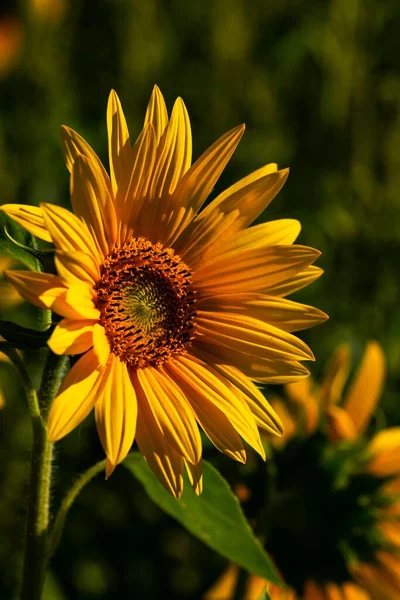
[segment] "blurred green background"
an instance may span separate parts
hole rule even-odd
[[[68,205],[68,177],[61,150],[59,128],[64,123],[79,131],[106,160],[105,106],[111,87],[119,93],[133,137],[139,132],[152,85],[158,83],[170,107],[177,96],[182,96],[191,115],[195,157],[229,128],[246,121],[247,131],[237,151],[217,185],[215,193],[269,161],[292,168],[288,182],[262,219],[298,218],[304,227],[299,241],[323,251],[319,264],[327,272],[317,283],[296,295],[300,301],[312,303],[330,314],[330,322],[303,335],[318,359],[312,370],[316,375],[337,343],[350,341],[358,357],[367,338],[379,339],[388,357],[388,377],[382,403],[388,424],[399,424],[400,343],[399,277],[400,264],[400,5],[397,0],[250,0],[168,0],[28,0],[0,4],[0,201],[36,204],[43,201]],[[69,517],[63,540],[52,565],[54,580],[46,600],[127,598],[199,600],[225,563],[158,510],[122,466],[106,484],[100,476],[83,491]],[[30,442],[30,429],[22,392],[9,365],[1,366],[6,407],[0,412],[0,599],[13,599],[19,570],[24,518],[21,506],[25,494]],[[54,504],[76,475],[103,455],[90,419],[56,446]],[[7,309],[3,297],[1,317],[21,319],[21,309]],[[39,354],[28,360],[41,362]]]

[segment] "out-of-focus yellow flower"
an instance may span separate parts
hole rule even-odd
[[[21,304],[22,300],[21,296],[13,286],[5,279],[3,274],[6,269],[9,269],[15,266],[15,262],[10,258],[0,254],[0,313],[5,310],[12,308]]]
[[[287,295],[315,280],[322,272],[312,265],[320,252],[294,243],[300,231],[300,223],[288,219],[247,227],[269,205],[286,180],[289,171],[270,164],[245,177],[200,210],[242,137],[244,126],[237,126],[217,140],[196,162],[192,163],[192,135],[187,109],[179,97],[169,118],[162,94],[156,86],[148,105],[143,130],[132,147],[121,103],[114,91],[110,95],[107,112],[111,177],[87,142],[70,128],[63,128],[63,143],[71,180],[73,214],[57,205],[42,204],[40,208],[18,205],[4,205],[0,208],[34,234],[55,244],[58,275],[16,271],[6,274],[24,298],[38,306],[49,308],[63,317],[48,342],[56,354],[83,354],[65,378],[61,392],[51,407],[48,424],[50,441],[56,441],[70,432],[95,408],[97,429],[107,457],[107,477],[128,453],[134,439],[159,480],[174,496],[181,496],[185,464],[196,492],[201,493],[201,441],[197,422],[220,451],[242,463],[247,457],[241,438],[264,457],[259,428],[280,435],[283,426],[254,381],[282,384],[308,375],[301,361],[314,359],[310,348],[291,332],[314,326],[328,318],[322,311],[286,299]]]
[[[380,396],[384,379],[385,367],[384,355],[380,346],[372,340],[367,345],[357,373],[354,378],[351,387],[342,399],[342,393],[348,377],[351,365],[351,348],[346,344],[341,345],[330,360],[320,385],[313,381],[312,377],[285,385],[285,394],[289,404],[277,398],[271,401],[280,414],[281,407],[286,406],[282,412],[286,425],[286,429],[283,443],[288,442],[294,435],[310,435],[315,432],[322,420],[324,429],[331,440],[355,440],[365,432]]]
[[[49,22],[57,25],[64,17],[70,0],[30,0],[30,6],[32,14],[39,20],[45,22]]]
[[[11,16],[7,16],[5,17],[0,17],[0,77],[5,77],[17,65],[21,55],[24,36],[23,27],[21,21],[15,17]]]
[[[385,359],[380,345],[372,340],[367,345],[358,370],[348,390],[343,393],[350,368],[350,348],[346,345],[340,346],[330,362],[319,386],[310,379],[285,385],[288,402],[278,398],[272,402],[288,429],[288,435],[277,444],[273,441],[276,476],[270,482],[272,493],[266,500],[256,520],[266,540],[266,548],[271,554],[289,588],[283,589],[251,577],[244,600],[257,600],[265,584],[272,600],[398,600],[400,596],[400,427],[392,427],[370,436],[365,433],[380,397],[385,373]],[[206,596],[207,600],[232,600],[237,580],[237,570],[231,567],[211,590],[214,595]]]
[[[1,381],[0,382],[0,409],[4,407],[5,403],[5,400],[3,391]]]

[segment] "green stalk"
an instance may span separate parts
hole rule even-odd
[[[30,478],[27,523],[22,582],[20,600],[41,600],[47,561],[47,535],[49,519],[49,497],[51,477],[51,468],[52,446],[47,440],[47,431],[43,422],[40,418],[32,418],[33,432],[33,441]]]
[[[52,444],[47,440],[47,432],[46,421],[49,407],[54,396],[57,393],[60,381],[65,369],[66,357],[57,357],[49,352],[44,371],[41,386],[34,410],[31,409],[31,402],[29,402],[33,431],[33,440],[28,505],[27,522],[22,582],[20,600],[41,600],[47,564],[47,554],[49,515],[49,502],[51,479]],[[37,394],[31,385],[30,390],[30,395]]]

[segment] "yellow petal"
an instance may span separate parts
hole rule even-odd
[[[90,412],[94,406],[103,385],[103,372],[99,367],[99,363],[92,349],[90,350],[79,359],[68,373],[61,387],[59,395],[56,397],[51,406],[48,423],[48,439],[52,442],[59,440],[79,425]]]
[[[200,300],[197,304],[197,308],[200,313],[211,311],[212,312],[218,311],[231,313],[242,314],[264,321],[288,332],[299,331],[316,325],[325,321],[328,317],[325,313],[313,307],[277,297],[254,293],[239,293],[235,294],[222,294],[208,297]]]
[[[262,383],[273,384],[284,384],[310,376],[307,368],[299,362],[295,361],[276,360],[266,359],[259,356],[253,356],[246,353],[234,352],[227,346],[223,346],[206,338],[198,336],[193,343],[195,347],[212,353],[220,359],[224,364],[230,364],[236,367],[252,380]]]
[[[371,598],[378,600],[397,599],[399,595],[400,585],[400,563],[397,556],[384,550],[378,550],[376,553],[374,563],[369,564],[363,563],[357,565],[353,569],[355,579],[359,580],[366,588],[371,595]]]
[[[214,252],[223,251],[224,253],[251,248],[280,245],[289,245],[294,243],[301,231],[301,226],[300,222],[294,219],[282,219],[259,224],[242,230],[238,232],[226,241],[221,239],[221,245],[217,244],[218,248],[213,249]]]
[[[379,523],[378,527],[380,531],[384,536],[389,544],[396,546],[400,548],[400,522],[383,522]]]
[[[344,582],[342,585],[343,600],[372,600],[368,593],[362,589],[354,583],[350,582]]]
[[[167,491],[177,498],[179,498],[183,490],[183,459],[172,447],[161,432],[155,420],[140,385],[136,390],[138,403],[138,415],[136,435],[136,440],[139,448],[149,466],[157,478]]]
[[[107,457],[106,464],[105,474],[105,478],[107,481],[114,471],[117,465],[114,465]]]
[[[311,377],[298,381],[290,383],[285,386],[284,390],[287,397],[294,403],[300,405],[307,403],[309,399],[313,394],[313,382]]]
[[[139,369],[132,376],[136,378],[135,387],[140,386],[155,420],[160,430],[172,447],[187,461],[193,464],[197,464],[201,457],[201,440],[197,424],[191,407],[183,393],[173,380],[156,369],[150,367],[145,369]]]
[[[311,284],[325,272],[322,269],[311,264],[310,266],[296,274],[288,279],[273,285],[269,285],[266,291],[269,295],[284,297],[296,292]]]
[[[291,439],[295,436],[298,430],[299,426],[298,420],[293,418],[287,407],[287,402],[277,397],[271,398],[271,407],[275,410],[281,421],[283,426],[283,436],[279,438],[274,436],[273,438],[269,438],[270,442],[276,447],[280,447],[287,443]]]
[[[100,271],[98,265],[91,256],[79,251],[72,251],[68,252],[56,251],[55,262],[60,279],[65,286],[80,285],[78,284],[87,283],[92,287],[98,280],[100,277]]]
[[[189,480],[197,496],[201,494],[203,490],[203,464],[201,459],[198,464],[194,465],[186,461],[185,460],[185,464]]]
[[[368,590],[369,595],[368,600],[391,600],[398,597],[400,585],[396,577],[395,577],[379,565],[363,563],[355,566],[351,566],[352,575],[364,588]]]
[[[174,209],[167,224],[169,234],[165,241],[166,245],[171,246],[194,217],[212,190],[242,137],[244,130],[244,124],[231,130],[221,137],[195,162],[180,181],[174,193]]]
[[[168,220],[176,204],[175,195],[171,197],[177,185],[190,166],[192,151],[192,140],[190,123],[186,108],[182,100],[178,98],[175,104],[171,115],[171,119],[160,140],[157,150],[154,173],[152,177],[147,199],[143,206],[138,227],[141,235],[153,241],[164,241],[168,236],[171,225]]]
[[[288,169],[277,172],[276,165],[268,165],[242,180],[221,194],[203,210],[183,232],[174,245],[179,253],[194,269],[207,252],[213,253],[219,252],[221,247],[228,246],[230,250],[240,248],[270,245],[268,236],[273,244],[274,238],[282,241],[275,241],[274,244],[293,244],[293,233],[277,232],[277,228],[286,229],[284,219],[276,225],[265,223],[245,231],[239,231],[246,228],[272,200],[282,186],[287,177]],[[294,220],[290,226],[293,229]]]
[[[335,405],[329,405],[326,411],[327,431],[329,439],[333,442],[344,440],[353,440],[357,439],[357,432],[354,426],[352,419],[344,409]]]
[[[314,360],[313,354],[309,347],[301,340],[295,336],[280,329],[251,317],[229,313],[210,312],[206,313],[199,311],[197,318],[197,331],[199,335],[204,336],[204,341],[208,341],[228,347],[234,352],[238,352],[261,358],[272,360],[274,359],[290,361],[307,360]]]
[[[66,126],[61,126],[61,134],[63,149],[68,170],[72,174],[74,163],[80,155],[86,156],[96,167],[107,188],[111,191],[111,186],[110,179],[102,163],[97,155],[88,143],[77,132]]]
[[[342,344],[337,349],[329,362],[324,374],[320,389],[320,397],[325,406],[337,403],[342,395],[343,389],[349,374],[351,363],[351,347],[347,344]]]
[[[255,575],[250,575],[247,583],[245,600],[252,600],[254,599],[259,600],[262,595],[266,590],[266,587],[268,583],[267,580]],[[281,600],[289,600],[283,596]]]
[[[238,580],[238,567],[231,563],[218,579],[206,593],[201,600],[233,600]]]
[[[316,430],[319,419],[319,405],[318,401],[314,395],[311,386],[312,379],[309,377],[296,382],[290,383],[285,386],[285,392],[289,399],[300,407],[304,413],[305,417],[305,432],[310,435]]]
[[[107,363],[110,353],[110,346],[103,326],[98,323],[94,325],[93,332],[93,349],[96,355],[100,365],[103,366]]]
[[[72,355],[77,354],[82,354],[91,348],[93,344],[93,332],[94,322],[92,321],[65,319],[59,322],[48,341],[49,348],[56,354],[68,354]]]
[[[95,297],[94,297],[92,288],[82,283],[77,285],[71,285],[67,290],[65,297],[65,299],[69,306],[73,307],[84,319],[98,320],[100,317],[100,311],[95,307],[94,302]]]
[[[289,170],[285,169],[274,172],[270,172],[270,164],[266,168],[256,171],[221,194],[206,207],[199,216],[198,219],[208,219],[215,220],[218,213],[227,214],[235,211],[237,215],[235,220],[231,225],[228,234],[244,229],[254,221],[269,204],[281,189],[285,182],[288,176]]]
[[[396,476],[396,477],[389,479],[389,481],[385,483],[384,488],[384,489],[387,494],[394,495],[397,497],[400,496],[400,476]]]
[[[298,600],[298,597],[294,590],[287,588],[277,587],[279,586],[269,583],[268,582],[266,589],[267,593],[269,594],[270,600]],[[250,598],[245,600],[251,600]],[[259,600],[259,595],[257,600]]]
[[[66,293],[66,289],[58,276],[50,274],[37,272],[19,271],[5,270],[4,275],[6,278],[17,290],[22,297],[29,302],[41,308],[49,308],[53,305],[48,298],[52,297],[54,301],[58,297]]]
[[[62,251],[66,252],[81,251],[91,256],[98,263],[102,262],[102,257],[85,223],[72,213],[63,207],[52,204],[41,203],[41,208],[46,226],[53,240],[55,247]]]
[[[191,165],[192,151],[192,137],[189,117],[186,108],[182,99],[178,98],[175,103],[172,112],[170,121],[161,138],[159,146],[157,150],[157,167],[155,171],[150,192],[150,197],[160,198],[174,192],[179,181]]]
[[[140,224],[137,221],[144,203],[147,201],[147,195],[153,176],[156,163],[156,153],[157,143],[153,125],[150,123],[145,126],[132,150],[132,164],[130,181],[126,192],[125,203],[123,209],[122,220],[120,234],[120,243],[122,244],[129,240],[134,231],[138,236]],[[148,217],[146,210],[146,219]]]
[[[376,405],[379,400],[384,379],[385,369],[385,359],[381,347],[377,342],[371,341],[367,345],[359,368],[344,402],[344,406],[354,423],[356,430],[360,433],[364,432],[374,411]]]
[[[158,86],[155,84],[147,108],[144,123],[144,127],[150,123],[154,129],[157,143],[158,143],[168,123],[168,115],[166,105],[162,94]]]
[[[81,285],[76,288],[67,289],[63,286],[59,277],[51,274],[35,272],[19,271],[6,271],[4,274],[24,299],[41,308],[49,309],[63,317],[74,320],[85,319],[98,319],[100,314],[98,310],[94,308],[93,303],[87,295],[89,289]]]
[[[228,419],[220,409],[194,384],[190,374],[178,361],[171,361],[165,369],[184,392],[189,399],[198,420],[205,433],[216,447],[218,449],[225,454],[238,461],[244,463],[246,462],[246,454],[240,438],[238,434]]]
[[[369,472],[382,477],[400,474],[400,427],[391,427],[376,434],[369,445],[368,452],[371,457],[367,468]]]
[[[108,254],[113,248],[117,237],[117,226],[115,210],[110,193],[99,173],[94,163],[84,156],[78,156],[74,163],[73,167],[71,183],[71,200],[73,208],[75,214],[85,222],[100,253],[104,256]]]
[[[114,198],[124,197],[128,186],[131,167],[132,152],[129,140],[129,133],[126,121],[119,98],[113,89],[109,96],[107,108],[107,118],[108,140],[111,182]]]
[[[286,246],[274,246],[227,253],[211,260],[195,272],[194,277],[196,288],[202,296],[231,293],[256,292],[270,293],[269,288],[292,277],[312,263],[320,256],[320,252],[312,248],[298,245],[290,245]]]
[[[241,437],[250,445],[264,458],[264,451],[253,415],[247,405],[240,396],[235,394],[233,389],[228,380],[217,373],[213,368],[194,357],[180,356],[171,368],[176,371],[176,364],[178,364],[178,374],[181,378],[179,384],[184,381],[184,390],[196,413],[203,427],[202,417],[199,413],[199,404],[203,401],[202,410],[208,413],[210,408],[205,404],[213,404],[228,420]]]
[[[244,400],[250,409],[254,417],[257,426],[276,435],[282,435],[283,429],[282,422],[267,400],[255,384],[238,369],[230,365],[221,364],[217,357],[208,352],[200,350],[194,347],[192,353],[204,362],[212,367],[234,386],[235,390],[235,394]]]
[[[96,425],[103,448],[111,465],[115,466],[124,460],[131,448],[135,436],[137,416],[137,403],[135,390],[129,376],[126,364],[114,355],[110,353],[109,362],[109,369],[105,384],[95,406]],[[110,465],[107,472],[110,474]]]
[[[303,591],[304,598],[307,598],[307,600],[327,600],[323,591],[321,587],[311,580],[307,580],[304,585],[304,593]]]
[[[42,213],[41,208],[33,206],[14,204],[4,204],[0,206],[0,210],[4,211],[5,213],[28,231],[39,238],[52,243],[52,238],[45,224]]]
[[[330,583],[326,583],[325,588],[325,600],[343,600],[343,598],[341,590],[338,585],[328,582]]]
[[[385,570],[389,574],[395,576],[400,589],[400,557],[393,553],[387,551],[383,549],[379,549],[377,553],[377,558],[380,564]]]

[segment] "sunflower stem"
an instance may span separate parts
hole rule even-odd
[[[75,499],[85,485],[94,477],[103,470],[105,469],[106,464],[106,460],[102,460],[97,463],[81,474],[69,490],[62,501],[50,532],[48,548],[48,560],[55,552],[59,543],[65,522],[70,509]]]
[[[32,384],[29,391],[32,398],[29,402],[33,433],[33,437],[26,532],[20,600],[41,600],[47,564],[48,529],[49,523],[49,504],[51,477],[52,444],[47,440],[47,433],[46,420],[50,404],[58,389],[60,381],[65,369],[65,357],[56,357],[49,352],[46,363],[38,396],[37,396]],[[37,402],[31,401],[34,396]]]
[[[49,351],[46,360],[44,368],[42,381],[38,396],[40,411],[43,419],[47,424],[47,419],[51,403],[51,402],[57,393],[61,383],[69,367],[69,357],[64,355],[60,356]]]

